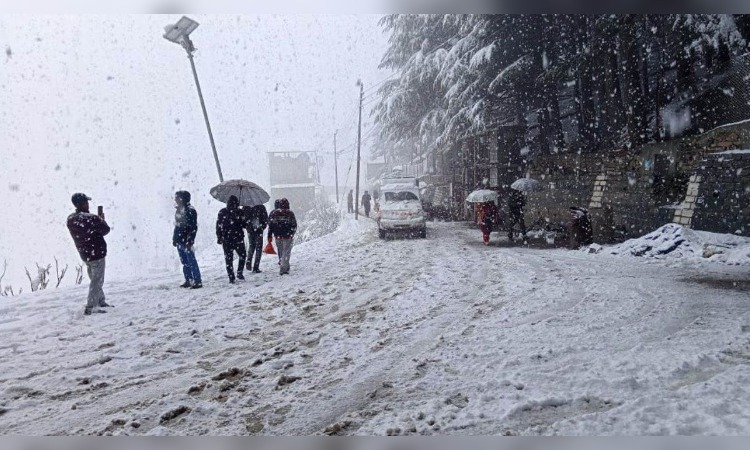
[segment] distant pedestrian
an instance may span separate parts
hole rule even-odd
[[[179,287],[197,289],[202,287],[202,282],[200,270],[194,252],[194,243],[198,228],[197,221],[197,212],[190,203],[191,197],[189,191],[177,191],[174,198],[176,206],[175,219],[175,225],[173,235],[173,245],[177,248],[180,260],[182,264],[185,282]]]
[[[347,196],[347,201],[348,213],[352,213],[354,212],[353,201],[353,190],[350,190]]]
[[[569,244],[569,248],[576,249],[584,245],[591,245],[593,242],[592,226],[590,218],[589,211],[585,208],[573,206],[569,208],[570,219],[568,223]]]
[[[375,213],[377,213],[380,211],[379,192],[376,188],[373,192],[372,196],[374,209]]]
[[[525,195],[523,192],[513,189],[510,190],[508,208],[509,206],[509,214],[510,218],[508,228],[508,237],[511,242],[513,239],[513,228],[517,222],[519,225],[524,244],[526,244],[527,240],[526,228],[525,226],[523,208],[525,207],[526,201]]]
[[[259,267],[263,248],[263,233],[268,224],[268,214],[265,206],[261,204],[251,207],[243,207],[245,224],[248,234],[248,253],[246,269],[255,273],[260,273],[261,271]],[[253,260],[253,255],[255,255],[255,261],[251,268]]]
[[[491,231],[496,228],[499,222],[499,211],[494,201],[482,203],[481,223],[480,227],[482,231],[484,245],[489,245]]]
[[[275,209],[270,215],[269,220],[269,235],[272,235],[276,240],[277,251],[280,259],[280,275],[288,274],[290,269],[290,260],[293,243],[293,239],[297,229],[297,223],[295,215],[290,209],[289,201],[283,197],[279,202],[279,208]]]
[[[366,217],[369,217],[369,213],[371,208],[371,197],[367,190],[366,189],[362,197],[361,203],[364,209]]]
[[[230,283],[235,284],[235,274],[233,265],[234,253],[236,252],[239,257],[239,262],[236,273],[236,279],[244,280],[243,271],[246,261],[246,250],[244,240],[244,232],[243,228],[245,223],[242,211],[239,207],[239,199],[232,194],[227,201],[227,207],[223,208],[219,211],[216,223],[216,227],[217,243],[223,247],[226,269]]]
[[[70,214],[67,219],[67,226],[80,256],[87,268],[87,272],[90,282],[87,303],[84,310],[84,315],[89,315],[93,312],[106,312],[99,308],[111,306],[105,302],[103,287],[105,272],[105,260],[107,252],[107,245],[104,237],[110,232],[110,228],[106,222],[101,206],[97,215],[91,214],[89,210],[89,203],[90,197],[82,193],[74,193],[71,200],[76,209],[74,213]]]

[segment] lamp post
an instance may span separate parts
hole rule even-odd
[[[357,152],[357,167],[356,176],[355,197],[354,202],[355,220],[358,220],[359,193],[360,173],[360,160],[361,138],[361,121],[362,115],[363,93],[363,85],[362,81],[358,79],[356,85],[360,87],[359,115],[358,129]]]
[[[199,25],[197,22],[185,16],[183,16],[176,24],[166,25],[163,37],[169,41],[180,45],[185,49],[190,62],[202,109],[217,169],[219,176],[220,182],[224,181],[218,156],[203,97],[194,62],[193,54],[196,50],[189,36]]]
[[[338,205],[339,201],[339,187],[338,180],[337,157],[337,153],[336,142],[337,130],[335,130],[334,133],[334,141],[333,139],[334,147],[334,152],[335,174],[335,184],[336,202]]]

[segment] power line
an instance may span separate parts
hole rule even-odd
[[[398,77],[394,77],[390,75],[385,78],[374,84],[365,89],[364,90],[365,93],[374,89],[388,81],[398,79]]]

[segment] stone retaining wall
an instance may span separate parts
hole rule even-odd
[[[592,217],[595,241],[603,243],[617,242],[645,234],[667,223],[674,222],[697,229],[716,232],[750,235],[750,152],[725,152],[734,149],[750,149],[750,121],[723,126],[703,134],[645,146],[633,153],[582,155],[562,154],[540,157],[530,165],[531,176],[543,182],[547,189],[542,192],[529,194],[526,213],[527,223],[541,218],[557,224],[567,221],[569,206],[582,206],[588,208]]]

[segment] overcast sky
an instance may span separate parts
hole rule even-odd
[[[189,64],[184,50],[162,38],[164,24],[176,22],[180,16],[0,16],[0,89],[3,105],[0,109],[0,193],[0,263],[7,258],[10,265],[4,284],[29,287],[22,266],[53,262],[53,255],[72,266],[80,262],[64,223],[71,210],[70,195],[79,190],[93,197],[92,208],[102,204],[113,231],[109,239],[108,279],[130,276],[144,270],[177,267],[177,255],[171,245],[174,190],[191,190],[200,218],[199,251],[215,245],[213,231],[216,212],[222,205],[209,197],[208,189],[219,181]],[[321,150],[323,183],[333,184],[332,146],[333,130],[339,128],[339,149],[355,143],[358,77],[371,89],[390,75],[376,68],[388,42],[374,15],[193,16],[201,25],[191,36],[197,49],[195,60],[225,179],[246,178],[266,185],[268,179],[267,150]],[[340,180],[343,185],[352,160],[352,151],[339,158]]]

